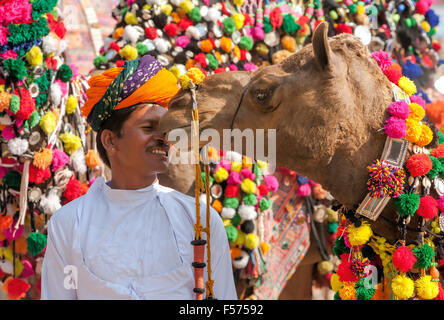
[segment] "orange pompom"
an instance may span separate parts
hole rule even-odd
[[[231,38],[225,37],[225,36],[220,39],[220,46],[222,50],[228,53],[232,50],[232,42]]]
[[[123,36],[124,32],[124,28],[120,27],[116,29],[113,35],[113,38],[116,40],[118,40]]]
[[[213,203],[212,206],[212,208],[216,210],[219,214],[222,211],[223,207],[222,203],[220,201],[216,199]]]
[[[44,148],[43,151],[34,154],[33,163],[34,166],[40,169],[45,169],[51,165],[53,158],[52,150],[48,148]]]
[[[20,237],[19,239],[15,240],[15,249],[16,253],[23,254],[24,256],[27,252],[27,242],[25,237]]]
[[[196,63],[194,59],[190,59],[185,63],[187,64],[185,66],[187,70],[191,68],[195,67]]]
[[[9,228],[11,225],[13,221],[13,218],[11,216],[7,215],[0,217],[0,230],[4,230]]]
[[[213,49],[213,45],[211,41],[208,39],[201,41],[201,50],[206,53],[210,53]]]
[[[426,107],[426,113],[428,117],[436,126],[440,127],[444,126],[444,101],[441,100],[437,100],[432,103],[427,104]]]
[[[85,157],[86,163],[89,168],[94,168],[100,165],[100,161],[99,157],[96,151],[92,149],[90,149],[86,155]]]
[[[232,260],[236,259],[236,258],[241,256],[241,252],[242,250],[238,248],[234,247],[232,248],[230,248],[230,252]]]
[[[442,144],[438,146],[439,147],[431,150],[431,155],[437,158],[444,157],[444,144]]]
[[[264,256],[265,255],[266,255],[268,251],[269,251],[271,247],[270,247],[269,243],[265,242],[261,242],[263,243],[260,243],[260,248]]]

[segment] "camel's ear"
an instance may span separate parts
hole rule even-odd
[[[328,30],[328,22],[323,22],[319,24],[314,33],[312,41],[314,55],[321,68],[324,69],[331,63],[332,52],[328,43],[328,35],[327,37]]]

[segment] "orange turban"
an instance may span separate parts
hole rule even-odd
[[[177,79],[171,72],[167,70],[153,57],[148,54],[140,58],[133,60],[127,61],[123,67],[119,68],[112,68],[107,70],[101,74],[92,76],[88,82],[90,87],[86,92],[87,100],[82,108],[83,116],[86,117],[93,130],[98,131],[103,121],[110,117],[114,110],[122,109],[131,106],[142,103],[154,103],[167,108],[168,104],[171,99],[178,91]]]

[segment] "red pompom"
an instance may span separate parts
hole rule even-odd
[[[177,35],[178,33],[179,26],[175,23],[169,23],[164,26],[164,30],[169,37],[173,37]]]
[[[444,157],[444,144],[442,144],[438,146],[439,147],[431,150],[431,155],[437,158]]]
[[[392,261],[394,266],[402,272],[408,272],[413,266],[417,260],[413,250],[405,246],[401,246],[394,251],[393,255],[393,259]]]
[[[147,38],[153,40],[157,38],[158,36],[156,28],[152,27],[148,27],[146,28],[145,29],[145,34]]]
[[[45,63],[48,69],[57,69],[57,64],[58,64],[57,60],[51,57],[48,57],[45,59]]]
[[[420,153],[422,154],[415,154],[409,158],[409,159],[406,164],[406,166],[410,174],[414,177],[416,177],[421,176],[426,174],[432,169],[433,165],[431,160],[428,155],[424,154]]]
[[[29,182],[38,184],[43,182],[47,180],[47,179],[51,177],[51,172],[49,168],[50,167],[48,167],[44,169],[40,169],[36,167],[31,163],[29,167]]]
[[[247,59],[247,55],[248,51],[244,49],[240,49],[240,59],[241,61],[245,61]]]
[[[109,46],[109,48],[117,52],[119,52],[121,48],[120,47],[116,42],[112,41]]]
[[[267,186],[263,183],[261,184],[260,184],[258,188],[259,188],[259,194],[262,196],[267,195],[269,192],[269,190]]]
[[[29,91],[21,87],[20,91],[21,95],[20,102],[20,108],[18,112],[15,115],[17,118],[25,120],[29,118],[31,114],[35,109],[35,102],[31,95]],[[17,89],[15,91],[17,96],[19,93]]]
[[[347,33],[352,34],[353,32],[353,31],[352,27],[346,24],[338,24],[335,29],[336,33],[336,34]]]
[[[120,59],[122,60],[117,60],[115,63],[117,68],[118,67],[122,67],[124,65],[125,61],[126,60]]]
[[[430,6],[428,1],[426,0],[419,0],[415,5],[415,9],[416,13],[423,15],[429,10]]]
[[[282,25],[283,21],[283,16],[279,7],[275,7],[270,14],[270,22],[273,27],[273,29],[279,28]]]
[[[397,84],[402,75],[400,71],[397,69],[392,67],[388,67],[383,71],[384,73],[391,82]]]
[[[435,51],[438,52],[440,51],[442,47],[439,42],[435,41],[436,42],[433,42],[432,46]]]
[[[420,201],[419,207],[416,212],[418,215],[424,218],[429,219],[434,218],[438,213],[438,204],[437,202],[433,197],[428,195],[421,198]]]
[[[13,278],[11,277],[6,280],[3,285],[2,288],[7,294],[7,295],[8,300],[19,300],[25,297],[27,292],[31,286],[26,282],[18,278]]]
[[[351,261],[348,261],[348,258],[349,254],[345,253],[341,255],[341,259],[342,261],[339,265],[337,271],[337,273],[341,282],[349,282],[347,281],[355,282],[359,280],[357,276],[355,275],[351,269]]]
[[[219,67],[213,71],[215,72],[213,73],[221,73],[226,72],[226,69],[223,67]]]
[[[433,300],[444,300],[444,289],[442,287],[440,282],[438,282],[439,289],[439,293],[438,294]]]
[[[228,184],[225,190],[225,197],[237,197],[239,192],[239,187],[238,185],[234,185],[230,184],[229,186]]]
[[[185,30],[189,28],[189,27],[193,25],[193,21],[185,16],[180,20],[179,24],[179,28],[183,30]]]
[[[196,55],[195,54],[194,60],[198,63],[204,68],[206,68],[207,64],[207,60],[205,54],[202,52],[200,53]]]
[[[68,201],[67,203],[81,196],[82,194],[82,186],[80,182],[73,176],[72,176],[66,186],[66,188],[63,194],[63,197]]]

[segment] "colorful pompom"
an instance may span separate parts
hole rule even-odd
[[[405,273],[407,272],[413,267],[417,260],[413,250],[405,246],[400,246],[394,251],[392,261],[394,266],[400,270],[401,272]]]
[[[411,176],[416,177],[424,175],[428,173],[433,167],[432,161],[430,159],[426,154],[421,153],[419,154],[415,154],[411,156],[408,160],[406,164],[407,169],[409,172]]]

